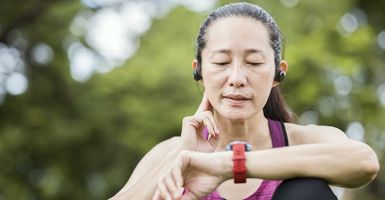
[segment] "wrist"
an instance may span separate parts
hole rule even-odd
[[[232,152],[228,151],[222,153],[221,157],[222,165],[221,163],[222,169],[222,173],[224,180],[234,179],[233,178],[233,167]]]
[[[216,177],[219,178],[219,182],[223,182],[230,179],[233,179],[233,167],[232,152],[218,152],[208,153],[204,152],[186,151],[189,154],[187,155],[190,160],[189,164],[195,167],[199,168],[204,169],[203,171]]]
[[[234,141],[227,145],[226,150],[228,151],[232,151],[233,153],[232,159],[233,163],[233,173],[234,183],[238,184],[239,183],[246,183],[247,175],[246,161],[246,157],[245,152],[247,151],[251,151],[251,145],[243,141]]]

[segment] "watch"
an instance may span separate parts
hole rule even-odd
[[[234,141],[227,145],[226,150],[227,151],[233,151],[233,159],[232,157],[233,163],[233,167],[234,183],[238,184],[239,183],[246,183],[246,179],[247,171],[245,162],[246,158],[245,155],[245,151],[251,151],[251,145],[246,142],[242,141]]]

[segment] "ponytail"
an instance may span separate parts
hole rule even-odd
[[[274,87],[273,87],[270,94],[266,104],[263,109],[264,114],[267,118],[278,121],[285,122],[295,122],[295,114],[291,112],[284,99],[278,86]]]

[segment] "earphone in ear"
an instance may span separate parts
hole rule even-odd
[[[193,68],[192,72],[193,74],[193,78],[197,81],[202,80],[201,72],[199,64],[194,68]]]
[[[284,78],[285,80],[286,72],[282,70],[278,70],[277,68],[276,73],[276,75],[275,80],[279,82],[283,82]]]

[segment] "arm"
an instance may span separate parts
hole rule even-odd
[[[158,196],[160,191],[165,189],[164,185],[162,184],[164,181],[171,182],[165,174],[165,172],[170,171],[170,168],[175,160],[180,160],[180,156],[178,156],[183,149],[187,150],[210,152],[214,150],[212,143],[214,143],[217,137],[218,129],[213,122],[213,117],[210,111],[211,105],[204,94],[201,104],[194,115],[183,118],[181,137],[175,137],[159,144],[150,151],[140,162],[135,169],[132,175],[125,186],[113,197],[111,199],[115,200],[128,199],[150,199],[154,196]],[[201,134],[205,125],[211,137],[208,142]]]
[[[285,179],[297,177],[318,177],[326,180],[331,184],[346,187],[358,187],[366,184],[374,178],[379,169],[378,162],[375,155],[370,148],[362,143],[353,141],[342,143],[329,143],[307,144],[276,149],[250,152],[246,153],[246,163],[249,177],[255,177],[267,179]],[[231,160],[227,158],[228,164],[232,165]]]
[[[248,171],[248,177],[252,178],[275,179],[282,180],[297,177],[317,177],[327,180],[330,184],[339,185],[345,187],[358,187],[366,184],[374,179],[379,170],[379,164],[376,155],[372,149],[366,144],[348,139],[343,132],[335,128],[322,126],[307,126],[289,125],[287,129],[290,143],[294,146],[248,152],[246,154],[246,164]],[[180,159],[174,163],[173,171],[169,172],[170,176],[174,176],[175,180],[183,180],[183,184],[188,190],[182,199],[195,199],[204,196],[208,194],[225,180],[232,179],[233,175],[232,169],[233,165],[232,156],[232,152],[227,152],[205,153],[189,151],[182,151]],[[168,185],[169,191],[172,191]]]
[[[311,125],[303,126],[295,124],[286,123],[285,126],[287,131],[289,142],[292,147],[300,147],[303,145],[307,145],[309,150],[304,150],[303,152],[309,151],[309,153],[315,156],[318,156],[317,160],[322,160],[322,158],[326,158],[329,160],[324,160],[325,164],[318,161],[319,165],[309,166],[308,171],[304,171],[305,175],[323,178],[331,184],[344,187],[358,187],[366,184],[373,180],[379,170],[379,166],[378,159],[375,153],[367,144],[349,139],[343,131],[334,127]],[[312,167],[316,167],[315,172],[310,172]],[[311,160],[312,155],[308,155]],[[309,162],[312,160],[305,161],[302,162]],[[302,149],[298,149],[298,151],[302,151]],[[315,176],[319,174],[322,176]]]
[[[162,174],[170,165],[179,152],[179,149],[175,147],[178,146],[179,140],[178,136],[172,138],[158,144],[150,151],[146,154],[136,167],[134,171],[126,184],[114,197],[110,198],[112,200],[135,199],[151,199],[157,187],[157,183],[159,178]]]
[[[329,143],[307,144],[280,148],[246,152],[246,165],[249,178],[274,179],[281,180],[298,177],[316,177],[324,179],[331,184],[347,187],[358,187],[369,183],[376,175],[379,169],[378,162],[374,153],[368,146],[362,143],[354,141],[347,141],[343,143]],[[227,180],[233,178],[233,169],[232,152],[227,152],[205,153],[200,152],[186,151],[184,155],[185,164],[179,164],[182,166],[181,173],[171,172],[175,174],[182,174],[184,185],[189,192],[183,199],[194,199],[205,196],[222,183]],[[176,177],[175,180],[180,179]]]
[[[344,133],[338,129],[333,127],[309,125],[310,126],[301,126],[293,124],[286,124],[289,142],[291,146],[287,147],[249,152],[246,153],[246,163],[249,177],[254,177],[266,179],[280,179],[280,180],[297,177],[316,177],[324,179],[331,184],[344,187],[359,187],[368,183],[374,179],[379,170],[379,165],[377,157],[373,150],[369,146],[364,143],[348,139]],[[232,165],[232,160],[224,159],[226,163]]]

